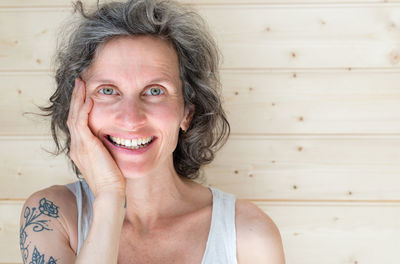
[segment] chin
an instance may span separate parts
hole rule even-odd
[[[123,175],[126,179],[136,179],[145,177],[146,175],[150,173],[151,169],[150,167],[142,164],[135,164],[124,162],[121,164],[122,163],[117,163],[118,167],[119,167]]]

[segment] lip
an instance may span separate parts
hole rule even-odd
[[[136,149],[130,149],[114,145],[115,144],[111,143],[109,139],[107,137],[110,135],[105,135],[104,138],[104,140],[109,147],[110,145],[110,148],[123,153],[133,155],[141,154],[149,150],[153,145],[153,144],[157,139],[157,137],[154,137],[151,143],[145,147],[144,148]],[[133,138],[129,138],[132,139],[134,139],[139,138],[141,137],[137,137]],[[115,136],[117,137],[119,136],[113,135],[111,136]],[[125,137],[120,137],[123,138]]]
[[[115,137],[123,139],[129,139],[129,140],[142,138],[151,137],[153,136],[149,135],[140,135],[130,136],[119,134],[109,134],[107,135],[106,136],[106,137],[109,136]]]

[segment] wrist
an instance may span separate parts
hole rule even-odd
[[[98,194],[96,194],[94,201],[94,206],[99,205],[109,206],[118,207],[126,207],[126,197],[125,193],[124,193],[112,191],[108,192],[102,192]]]

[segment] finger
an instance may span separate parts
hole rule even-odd
[[[83,133],[86,138],[93,136],[89,127],[89,115],[91,110],[93,106],[93,100],[90,98],[86,98],[86,100],[84,104],[82,106],[78,114],[77,119],[77,123],[81,131],[81,133]]]
[[[74,110],[76,108],[75,103],[76,105],[75,101],[76,93],[78,85],[78,79],[75,79],[75,83],[71,96],[69,104],[68,115],[67,121],[67,125],[71,131],[71,126],[73,122],[72,122],[75,117]]]
[[[75,86],[72,93],[70,104],[69,115],[68,120],[69,118],[72,123],[76,119],[78,112],[79,114],[79,109],[81,105],[82,103],[83,105],[83,99],[81,95],[82,91],[81,91],[83,83],[80,79],[81,78],[76,78],[75,81]]]

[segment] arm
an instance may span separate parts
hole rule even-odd
[[[77,214],[76,201],[74,196],[65,186],[53,186],[35,193],[28,198],[24,204],[20,219],[20,247],[23,263],[45,263],[49,264],[60,263],[66,264],[79,263],[117,263],[120,233],[125,213],[124,202],[125,202],[123,197],[111,194],[103,194],[97,197],[94,203],[92,223],[87,237],[83,246],[78,256],[76,256],[77,240]]]
[[[236,219],[237,241],[237,256],[238,264],[284,264],[285,260],[282,242],[278,228],[268,215],[267,215],[260,209],[249,201],[243,200],[237,200],[236,205]]]
[[[125,207],[124,209],[125,198],[122,196],[110,193],[108,194],[103,194],[96,197],[93,208],[93,219],[86,240],[75,263],[80,263],[84,264],[89,263],[117,263],[120,237],[123,222],[125,214]]]
[[[57,263],[74,263],[75,259],[76,237],[72,230],[75,229],[71,225],[71,220],[76,220],[76,211],[75,201],[71,203],[70,199],[74,199],[73,194],[62,186],[54,186],[35,193],[28,198],[25,203],[22,210],[20,220],[20,247],[23,263],[46,263],[50,264]]]
[[[93,208],[93,218],[87,237],[78,257],[77,256],[76,263],[87,263],[108,264],[117,263],[118,258],[120,234],[125,214],[125,180],[120,170],[108,151],[104,146],[100,139],[93,135],[89,127],[88,122],[89,115],[93,105],[92,99],[86,96],[86,88],[83,80],[77,79],[75,85],[72,95],[71,102],[67,124],[71,135],[71,147],[70,156],[81,172],[93,192],[95,198]]]
[[[59,186],[57,190],[52,187],[36,193],[27,200],[21,215],[21,240],[20,245],[24,263],[45,263],[49,264],[58,263],[85,263],[108,264],[117,263],[118,257],[120,235],[125,213],[125,180],[117,165],[106,148],[98,138],[93,135],[88,125],[88,117],[94,102],[89,98],[85,98],[85,84],[77,78],[72,96],[67,124],[71,135],[70,156],[81,172],[93,192],[95,198],[92,223],[87,237],[79,255],[75,258],[75,253],[71,246],[71,228],[67,227],[77,223],[77,217],[76,200],[72,193],[63,186]],[[72,204],[76,209],[71,210]],[[71,215],[76,215],[72,219]]]

